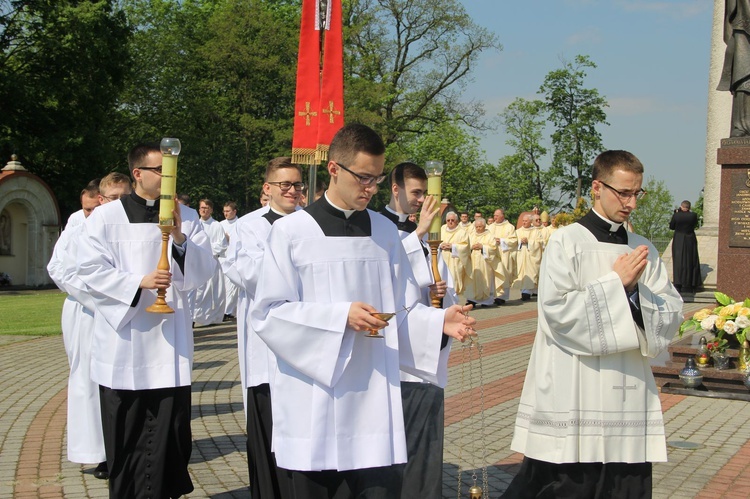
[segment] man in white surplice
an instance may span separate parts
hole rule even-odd
[[[412,332],[412,355],[432,356],[437,364],[436,375],[401,373],[401,388],[407,444],[408,460],[404,470],[401,498],[408,499],[419,497],[440,497],[442,488],[444,424],[444,389],[447,383],[449,357],[451,342],[449,337],[426,330]],[[446,278],[435,283],[429,249],[425,241],[434,216],[439,216],[438,198],[427,195],[427,175],[424,169],[411,162],[397,164],[390,175],[391,185],[391,199],[381,213],[396,225],[417,283],[421,286],[422,304],[431,305],[432,293],[441,300],[444,307],[456,304],[458,299],[453,288],[453,282],[444,259],[436,257],[439,273]],[[418,224],[408,216],[420,212]]]
[[[69,223],[55,245],[52,257],[47,268],[50,276],[58,287],[68,294],[62,309],[62,324],[63,340],[70,367],[67,400],[67,459],[76,463],[99,463],[93,473],[96,478],[103,479],[108,478],[99,399],[99,386],[90,379],[89,372],[94,321],[94,305],[83,282],[77,277],[76,266],[77,246],[84,223]],[[121,173],[110,173],[101,182],[91,183],[81,192],[83,220],[93,213],[93,208],[130,192],[130,179]]]
[[[397,497],[400,489],[400,466],[407,460],[399,377],[400,352],[412,327],[441,332],[461,340],[471,333],[459,306],[444,311],[417,304],[420,293],[394,223],[382,216],[365,208],[386,176],[383,172],[385,147],[379,136],[367,126],[355,124],[341,128],[331,142],[327,167],[331,180],[325,195],[306,208],[274,222],[265,249],[263,267],[251,312],[251,326],[277,357],[277,367],[271,378],[271,397],[273,413],[273,447],[279,467],[288,470],[290,497]],[[389,323],[376,318],[372,312],[397,312]],[[383,338],[366,338],[367,329],[382,329]],[[413,369],[419,370],[423,359],[414,359]],[[414,307],[407,315],[404,306]]]
[[[667,461],[663,419],[657,387],[648,360],[665,351],[681,322],[682,300],[671,283],[657,250],[643,237],[626,231],[624,225],[642,194],[643,166],[636,157],[625,151],[605,151],[595,159],[592,179],[593,209],[578,222],[553,233],[544,254],[539,283],[538,328],[520,401],[511,449],[526,455],[521,468],[503,497],[547,497],[553,490],[556,497],[651,497],[651,463]]]
[[[214,276],[204,285],[195,291],[194,299],[193,320],[196,326],[204,326],[223,323],[226,306],[226,299],[224,275],[221,266],[217,265]],[[214,257],[219,263],[224,258],[228,243],[225,231],[222,225],[213,218],[213,202],[208,199],[200,199],[199,206],[200,223],[209,239]]]
[[[211,254],[209,242],[193,210],[182,219],[178,202],[174,210],[174,222],[169,245],[170,270],[157,269],[162,250],[162,231],[158,228],[161,190],[162,153],[157,143],[136,145],[129,153],[128,161],[135,188],[131,194],[99,207],[84,223],[77,253],[77,269],[80,279],[86,284],[95,307],[90,376],[100,387],[103,433],[109,471],[109,497],[178,497],[194,490],[188,469],[192,445],[190,423],[193,338],[187,294],[210,278],[217,264]],[[145,310],[156,301],[157,288],[165,288],[167,304],[175,311],[171,314],[151,313]]]
[[[224,219],[220,222],[226,234],[227,244],[231,243],[231,239],[236,236],[238,227],[237,223],[239,219],[237,215],[237,206],[235,202],[230,201],[225,203],[223,209]],[[229,318],[236,317],[236,310],[238,298],[238,288],[228,277],[224,272],[225,294],[226,298],[225,303],[225,314]],[[220,256],[219,261],[223,271],[227,257],[227,252],[225,251],[224,255]]]

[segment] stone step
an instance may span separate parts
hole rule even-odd
[[[705,290],[695,293],[681,293],[682,298],[685,303],[706,303],[708,308],[712,304],[716,304],[714,293],[715,290]]]
[[[730,363],[729,369],[722,370],[711,367],[700,368],[700,371],[704,374],[703,383],[710,386],[721,386],[744,387],[744,379],[747,373],[738,370],[735,363]],[[670,380],[675,380],[679,383],[679,374],[685,366],[685,362],[668,362],[664,366],[652,366],[652,371],[656,378],[657,374],[665,381]]]

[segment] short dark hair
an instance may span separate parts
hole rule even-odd
[[[423,181],[427,181],[427,176],[424,169],[412,162],[402,162],[395,167],[391,173],[391,184],[395,183],[401,188],[405,188],[405,180],[412,178]]]
[[[133,170],[140,167],[145,166],[144,162],[146,158],[150,153],[155,152],[161,153],[160,144],[156,142],[150,142],[146,143],[142,143],[135,146],[131,149],[128,155],[128,164],[131,177],[133,174]]]
[[[85,196],[90,197],[94,197],[100,194],[99,185],[102,179],[98,178],[95,178],[89,182],[82,190],[80,196],[82,198]]]
[[[643,165],[637,157],[628,151],[620,150],[611,150],[603,152],[596,157],[593,165],[592,180],[605,180],[611,177],[614,171],[619,169],[631,172],[637,174],[643,175],[644,169]]]
[[[235,211],[237,211],[237,204],[233,201],[229,201],[224,204],[224,208],[228,207]]]
[[[277,157],[270,160],[267,164],[264,178],[264,182],[267,182],[271,175],[275,172],[281,169],[290,168],[296,169],[302,176],[302,170],[300,166],[293,163],[291,157],[284,156],[286,157]],[[262,190],[260,194],[263,194]]]
[[[688,210],[690,210],[691,206],[691,202],[687,200],[683,200],[680,205]]]
[[[177,200],[181,201],[180,202],[186,206],[190,206],[191,199],[189,195],[185,193],[181,193],[176,195]]]
[[[341,163],[347,166],[353,163],[357,154],[361,152],[373,156],[385,155],[385,146],[383,141],[379,134],[366,125],[354,123],[344,126],[336,133],[331,142],[329,149],[329,160],[336,162]]]
[[[214,205],[212,201],[211,200],[207,198],[204,198],[199,201],[199,204],[202,203],[206,204],[212,211],[214,209]]]

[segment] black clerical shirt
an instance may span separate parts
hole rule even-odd
[[[614,244],[628,244],[628,235],[626,230],[624,224],[620,224],[619,228],[613,231],[613,224],[603,219],[592,210],[591,210],[576,223],[581,224],[593,234],[599,242]],[[644,328],[642,313],[638,299],[638,289],[636,284],[635,292],[628,293],[628,300],[634,321],[642,328]]]
[[[120,199],[129,222],[134,224],[145,223],[158,223],[158,218],[160,206],[159,198],[152,205],[145,199],[139,196],[133,191],[129,196],[125,196]],[[172,252],[172,257],[184,275],[185,252],[185,248],[181,248]],[[131,307],[137,306],[141,293],[141,288],[139,288],[131,303]]]
[[[306,207],[305,210],[319,225],[326,237],[368,237],[372,235],[371,223],[369,214],[366,209],[361,211],[355,211],[347,218],[344,212],[331,205],[324,194],[315,202]]]
[[[262,214],[262,218],[264,218],[268,221],[270,225],[273,225],[273,223],[281,218],[283,218],[283,216],[270,209],[268,209],[270,210],[263,215]]]
[[[401,221],[398,215],[385,208],[382,209],[380,213],[393,222],[399,231],[408,233],[410,234],[415,231],[417,227],[416,223],[408,219]],[[449,337],[444,332],[441,341],[441,350],[447,346]],[[426,258],[430,253],[424,244],[421,245]]]

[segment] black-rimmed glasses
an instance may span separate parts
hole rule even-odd
[[[281,190],[285,192],[290,190],[292,186],[294,187],[297,192],[302,192],[305,188],[306,184],[303,182],[292,182],[286,181],[270,182],[265,182],[272,185],[277,185]]]
[[[152,171],[157,174],[160,175],[162,174],[162,166],[157,166],[153,167],[138,167],[135,169]]]
[[[646,192],[643,188],[635,192],[629,192],[621,191],[615,188],[600,180],[599,181],[600,183],[612,191],[617,195],[621,202],[626,203],[632,198],[635,197],[636,200],[641,200],[645,196]]]
[[[338,166],[352,175],[357,179],[359,184],[365,186],[370,186],[374,184],[379,184],[383,182],[388,175],[387,174],[383,174],[376,176],[367,176],[355,173],[345,166],[337,162],[333,162]]]

